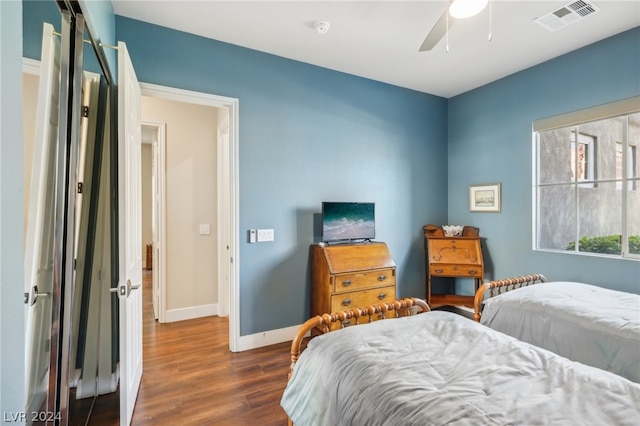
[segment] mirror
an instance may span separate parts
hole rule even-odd
[[[109,70],[102,69],[99,51],[86,27],[78,2],[57,3],[61,16],[61,30],[56,31],[51,24],[44,24],[39,78],[25,78],[25,95],[32,93],[31,112],[25,111],[25,117],[35,116],[30,129],[34,136],[25,136],[25,165],[30,171],[25,187],[29,194],[25,206],[25,297],[28,306],[26,347],[27,365],[27,400],[25,412],[44,414],[25,420],[30,423],[88,424],[97,396],[113,394],[113,421],[118,422],[118,323],[117,298],[110,290],[118,266],[112,261],[115,242],[112,224],[115,218],[110,202],[115,176],[115,140]]]
[[[70,337],[69,366],[69,419],[72,424],[85,424],[89,421],[96,398],[100,395],[115,393],[118,383],[116,373],[117,351],[112,348],[113,302],[110,290],[111,282],[111,261],[109,215],[109,160],[109,92],[105,77],[102,73],[94,50],[89,43],[84,43],[83,55],[82,96],[78,157],[78,192],[76,196],[75,214],[74,247],[76,263],[73,296],[72,325]],[[118,410],[114,411],[116,422]]]

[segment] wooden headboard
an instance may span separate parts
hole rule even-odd
[[[479,322],[481,317],[482,305],[487,291],[489,292],[487,298],[493,297],[500,294],[519,288],[524,287],[538,283],[546,282],[547,280],[543,274],[532,274],[500,280],[491,281],[480,286],[475,295],[474,302],[474,320]]]
[[[317,328],[326,333],[330,331],[332,323],[339,322],[340,326],[339,329],[345,327],[347,322],[351,326],[364,324],[372,322],[376,318],[380,317],[379,321],[385,320],[385,315],[380,315],[391,311],[395,311],[395,318],[400,317],[413,315],[419,313],[417,309],[412,309],[412,307],[420,307],[422,312],[427,312],[431,310],[424,300],[416,298],[406,298],[388,303],[383,303],[360,308],[315,316],[301,325],[291,345],[291,368],[289,377],[302,350],[301,346],[304,339],[312,329]]]

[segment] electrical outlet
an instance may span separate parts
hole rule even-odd
[[[274,241],[274,229],[258,229],[257,232],[257,242],[263,242]]]

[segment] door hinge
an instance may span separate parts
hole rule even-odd
[[[89,107],[87,106],[83,106],[82,109],[82,116],[84,117],[88,117],[89,115]]]
[[[78,182],[77,192],[81,194],[82,192],[83,194],[83,182]]]
[[[28,304],[29,302],[29,294],[30,293],[26,292],[24,294],[24,304]]]

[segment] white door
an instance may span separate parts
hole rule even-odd
[[[58,102],[60,86],[60,39],[53,34],[54,28],[49,24],[44,24],[41,57],[41,67],[38,94],[32,165],[32,170],[24,263],[25,283],[25,293],[30,295],[27,306],[26,365],[27,412],[35,412],[41,409],[48,393],[51,329],[53,269],[54,194],[55,178],[55,164],[58,129]]]
[[[120,363],[120,425],[130,425],[140,383],[142,372],[142,258],[141,241],[141,91],[125,44],[119,41],[118,46],[118,226],[119,276],[118,293],[119,303]]]

